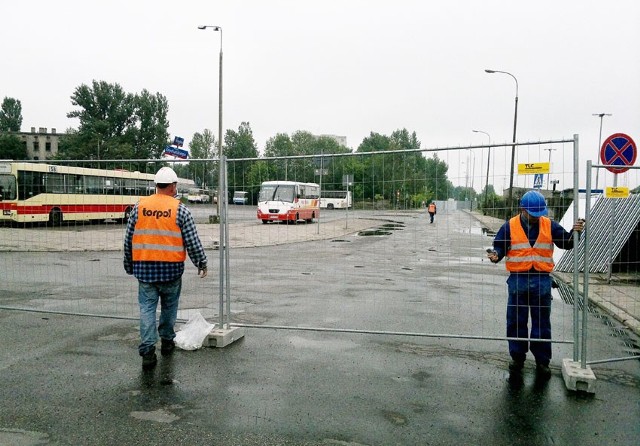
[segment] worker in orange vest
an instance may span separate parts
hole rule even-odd
[[[433,201],[429,204],[428,208],[428,212],[430,216],[430,223],[433,223],[435,214],[436,214],[437,210],[436,206],[435,201]]]
[[[491,262],[496,263],[506,256],[506,268],[510,273],[507,283],[508,287],[507,322],[507,338],[551,339],[551,325],[550,321],[551,303],[551,273],[554,267],[553,256],[554,245],[562,249],[573,249],[573,231],[583,232],[585,221],[579,218],[568,233],[560,224],[548,218],[546,201],[540,192],[531,190],[524,194],[520,202],[520,213],[502,225],[493,242],[493,250],[489,250],[487,256]],[[516,374],[522,373],[527,353],[530,349],[536,361],[536,373],[547,380],[550,376],[551,342],[546,342],[508,340],[511,359],[509,370]],[[529,314],[531,318],[531,330],[529,336],[528,327]]]
[[[159,335],[161,342],[161,354],[168,357],[175,348],[175,335],[174,326],[176,321],[185,262],[187,254],[198,270],[198,275],[202,278],[207,277],[207,257],[197,232],[195,222],[188,208],[176,198],[178,178],[175,172],[170,167],[163,167],[155,174],[156,194],[141,198],[131,212],[126,228],[124,244],[124,268],[127,274],[133,274],[139,281],[138,296],[140,311],[140,332],[141,342],[138,348],[144,370],[154,368],[157,362],[155,345]],[[159,300],[161,304],[160,318],[156,326],[156,311]]]

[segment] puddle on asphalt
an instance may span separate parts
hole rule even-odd
[[[384,230],[400,230],[404,229],[405,225],[401,223],[386,223],[388,224],[383,224],[380,228]]]
[[[389,235],[395,230],[401,230],[405,228],[405,224],[400,222],[393,222],[393,221],[389,223],[385,223],[378,227],[374,229],[368,229],[360,231],[356,234],[359,236],[385,236]]]
[[[365,230],[358,232],[358,236],[384,236],[389,235],[392,233],[391,232],[387,230],[375,229],[371,229],[369,230]]]

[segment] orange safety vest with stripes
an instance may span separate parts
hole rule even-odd
[[[433,213],[437,212],[436,211],[436,205],[432,203],[431,203],[428,208],[428,212]]]
[[[553,257],[553,249],[554,247],[551,232],[551,220],[546,217],[540,217],[539,222],[539,234],[533,246],[531,246],[530,242],[522,226],[520,214],[510,219],[509,223],[510,229],[511,244],[506,256],[506,269],[511,272],[524,272],[534,270],[541,272],[552,272],[554,266]]]
[[[132,256],[134,261],[185,262],[186,256],[181,231],[177,223],[177,214],[180,201],[170,196],[157,194],[147,197],[142,197],[138,205],[138,217],[135,227],[132,243]]]

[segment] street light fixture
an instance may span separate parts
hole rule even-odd
[[[510,177],[509,196],[508,194],[509,202],[509,208],[508,212],[511,213],[512,200],[513,194],[514,161],[515,157],[515,147],[516,137],[517,121],[518,99],[518,82],[516,77],[512,74],[508,72],[504,71],[485,69],[486,73],[492,74],[496,73],[505,74],[512,77],[514,80],[516,85],[515,104],[514,120],[513,131],[513,135],[512,142],[514,143],[512,146],[511,162],[510,171]],[[505,217],[508,218],[509,214]]]
[[[481,133],[487,136],[489,140],[488,156],[487,163],[487,169],[485,187],[485,209],[487,208],[488,204],[488,183],[489,177],[490,163],[491,137],[489,133],[479,130],[472,130],[472,132],[477,133]]]

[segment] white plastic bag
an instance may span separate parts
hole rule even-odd
[[[198,312],[193,314],[188,321],[176,335],[174,340],[176,345],[183,350],[195,350],[202,347],[203,343],[215,325],[207,322],[201,314]]]

